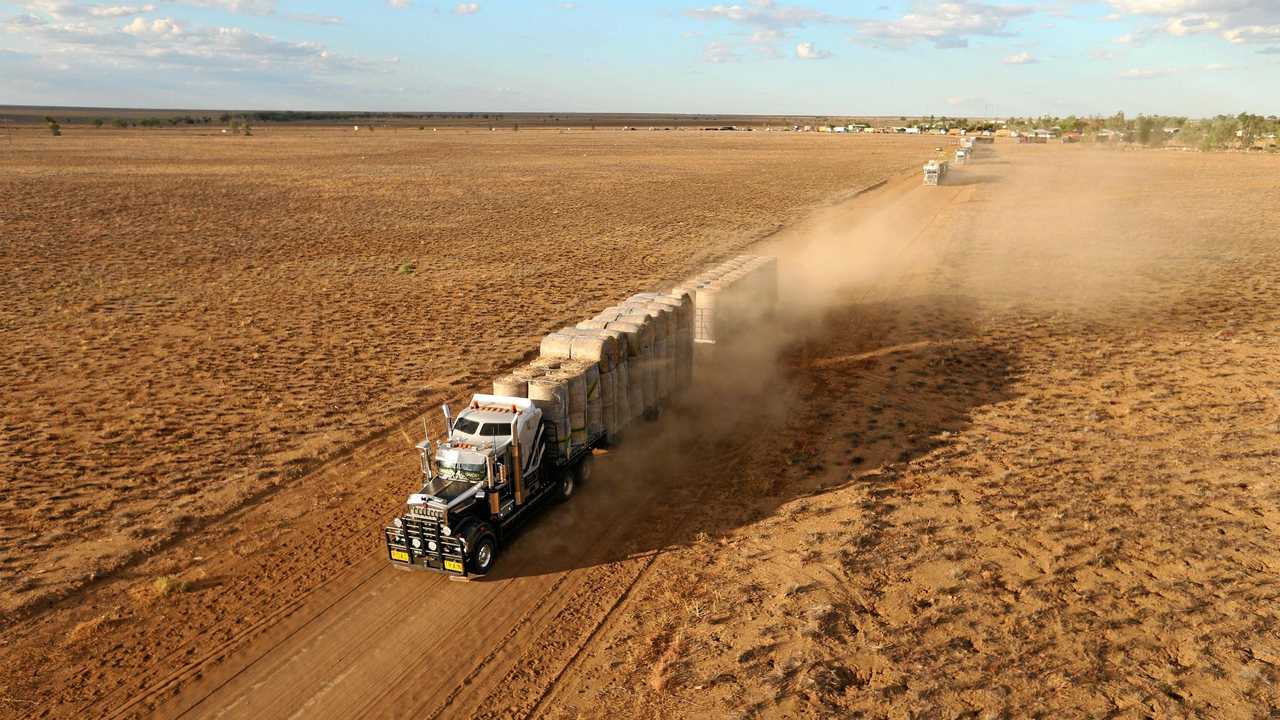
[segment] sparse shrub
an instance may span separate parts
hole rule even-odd
[[[56,137],[61,135],[61,129],[59,124],[55,121],[51,121],[49,124],[49,128],[52,135]]]
[[[104,119],[98,118],[93,121],[95,128],[101,128],[104,124]]]
[[[129,122],[126,120],[121,118],[117,118],[113,121],[113,125],[118,128],[125,128],[129,127]]]
[[[397,266],[396,271],[398,274],[407,275],[413,275],[416,271],[416,263],[412,262],[403,262]]]
[[[184,593],[189,589],[189,582],[173,576],[160,576],[154,580],[152,586],[156,594],[161,597],[166,597],[173,594]]]

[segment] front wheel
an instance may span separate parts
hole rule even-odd
[[[485,575],[492,569],[497,553],[496,539],[488,529],[482,526],[477,526],[467,533],[467,556],[469,572],[474,575],[481,576]]]

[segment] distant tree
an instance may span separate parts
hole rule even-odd
[[[113,125],[118,128],[126,128],[129,126],[129,122],[122,118],[117,118],[113,120]]]
[[[101,128],[104,124],[104,120],[101,118],[96,118],[93,122],[95,128]]]
[[[1140,114],[1136,121],[1136,138],[1139,143],[1143,145],[1150,146],[1156,136],[1163,137],[1163,133],[1160,129],[1156,128],[1156,122],[1154,118]]]
[[[1177,140],[1186,147],[1201,148],[1204,141],[1205,134],[1205,126],[1201,123],[1183,124]]]
[[[1239,123],[1237,118],[1223,115],[1219,115],[1209,122],[1201,142],[1201,148],[1206,150],[1221,149],[1234,145],[1237,139],[1236,134],[1239,129]]]
[[[219,116],[219,122],[226,123],[230,121],[232,117],[230,113],[224,112]]]
[[[51,119],[49,122],[49,128],[51,135],[56,137],[62,135],[60,125],[56,121]]]

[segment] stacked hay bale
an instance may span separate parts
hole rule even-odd
[[[603,438],[613,442],[635,418],[655,415],[666,400],[692,384],[695,344],[728,340],[748,324],[772,315],[777,298],[777,264],[774,258],[743,255],[731,258],[669,290],[639,293],[577,324],[546,335],[539,344],[540,357],[494,380],[493,389],[496,395],[529,398],[540,408],[553,433],[554,444],[560,454],[568,455]]]
[[[777,301],[777,261],[772,257],[742,255],[725,261],[677,286],[681,290],[692,293],[693,308],[692,329],[695,342],[711,344],[734,337],[746,326],[773,316]]]

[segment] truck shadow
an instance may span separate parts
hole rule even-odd
[[[659,420],[632,427],[618,449],[596,457],[592,479],[568,504],[548,509],[519,532],[523,537],[509,545],[490,580],[556,572],[617,561],[720,536],[774,514],[797,498],[835,491],[868,473],[888,469],[947,445],[951,436],[966,430],[976,409],[1013,399],[1012,382],[1019,372],[1004,340],[983,334],[978,304],[963,296],[933,295],[883,303],[852,303],[830,310],[823,318],[804,321],[788,319],[777,333],[761,332],[755,346],[724,349],[717,361],[699,367],[701,379],[688,397],[672,405]]]

